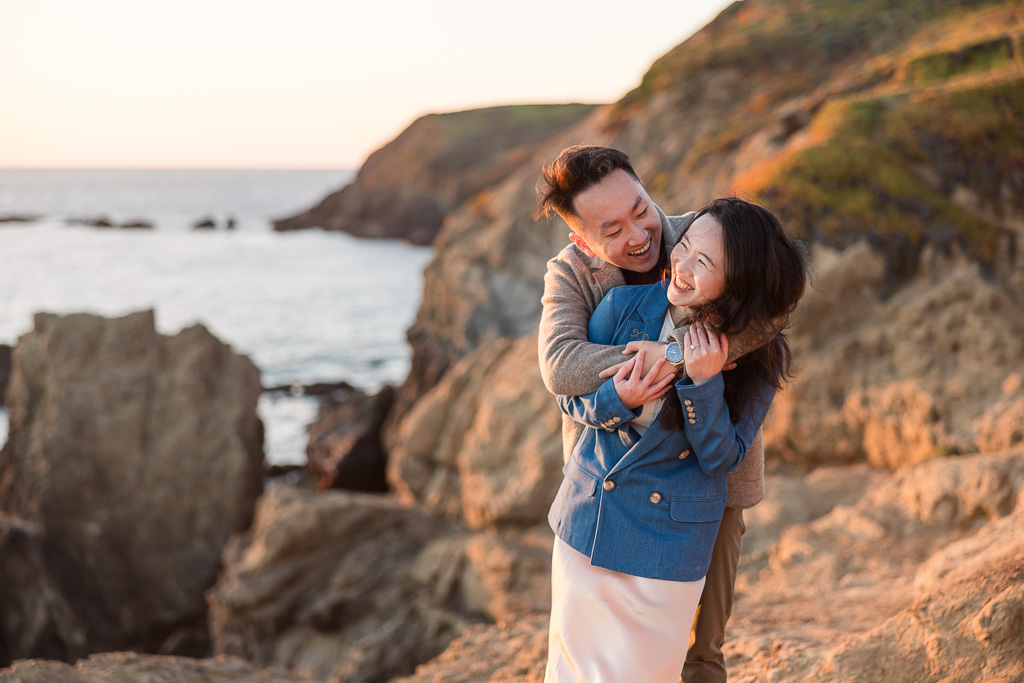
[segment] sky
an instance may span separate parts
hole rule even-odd
[[[518,103],[614,102],[636,86],[653,61],[712,20],[731,0],[522,0],[497,3],[478,0],[81,0],[0,0],[0,168],[304,168],[353,169],[422,114]]]

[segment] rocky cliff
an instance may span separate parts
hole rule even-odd
[[[329,230],[341,230],[360,237],[397,238],[420,244],[432,243],[448,213],[482,190],[495,184],[519,166],[537,144],[575,124],[594,109],[593,105],[571,104],[567,105],[518,105],[443,114],[430,114],[418,119],[392,141],[368,157],[353,183],[328,196],[317,206],[301,214],[274,222],[274,229],[280,231],[317,227]]]

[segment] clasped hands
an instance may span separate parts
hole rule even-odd
[[[625,406],[632,410],[641,405],[664,395],[675,381],[675,369],[664,357],[664,343],[647,341],[633,341],[628,343],[623,351],[625,355],[635,354],[632,358],[610,367],[599,373],[601,378],[612,377],[615,390]],[[726,364],[728,357],[728,340],[724,334],[718,334],[711,325],[701,322],[690,326],[679,344],[683,347],[685,371],[695,385],[703,384],[721,371],[735,368],[735,363]]]

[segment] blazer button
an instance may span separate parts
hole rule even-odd
[[[620,417],[616,416],[612,419],[612,423],[614,424],[618,424],[621,420]]]
[[[690,399],[686,399],[685,398],[684,403],[687,406],[691,406],[692,404],[692,400]]]
[[[691,418],[688,420],[689,424],[694,424],[696,423],[696,419]]]
[[[691,451],[689,449],[685,449],[679,454],[678,458],[680,459],[684,459],[689,456]]]
[[[662,495],[658,492],[655,491],[650,494],[649,498],[652,503],[656,504],[660,503],[662,499]]]
[[[605,491],[609,491],[609,492],[614,490],[616,486],[615,482],[611,480],[605,480],[603,483],[603,487]]]

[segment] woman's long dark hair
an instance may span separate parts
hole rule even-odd
[[[694,311],[694,321],[709,321],[719,332],[732,336],[747,329],[768,342],[736,360],[738,367],[724,373],[725,389],[724,395],[734,423],[755,398],[760,384],[765,383],[779,390],[790,377],[792,358],[788,343],[783,333],[805,289],[807,278],[807,258],[803,246],[787,234],[778,219],[763,207],[741,199],[732,197],[717,199],[699,211],[695,219],[708,214],[721,224],[726,264],[724,291],[718,298]],[[681,429],[684,422],[677,392],[669,391],[661,419],[667,428]]]

